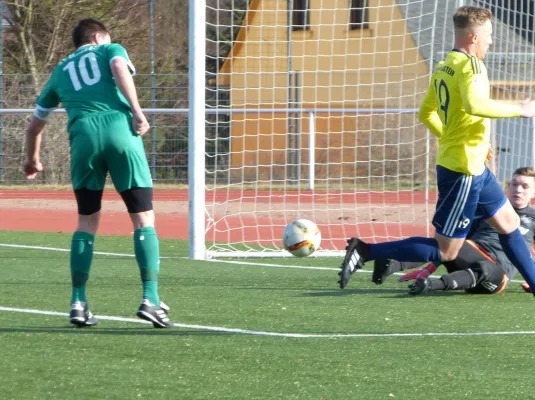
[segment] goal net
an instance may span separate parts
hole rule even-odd
[[[495,43],[486,62],[492,85],[492,96],[503,101],[515,101],[530,95],[534,66],[533,1],[382,0],[207,0],[206,5],[205,112],[205,202],[204,241],[208,256],[274,256],[287,255],[282,249],[281,237],[285,224],[297,218],[311,219],[320,227],[323,239],[319,255],[339,255],[344,248],[346,239],[353,236],[375,242],[433,233],[430,224],[436,198],[435,175],[436,141],[418,121],[417,111],[435,65],[453,46],[452,16],[459,5],[489,6],[495,14]],[[517,166],[533,165],[533,121],[514,119],[493,124],[494,158],[491,165],[504,182]]]

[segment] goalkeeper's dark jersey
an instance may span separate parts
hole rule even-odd
[[[479,221],[479,223],[476,222],[472,228],[472,234],[468,237],[484,250],[496,260],[498,265],[500,265],[510,279],[516,274],[517,270],[504,253],[502,246],[499,240],[498,232],[485,221]],[[534,242],[535,230],[535,208],[529,206],[521,209],[514,209],[520,217],[520,230],[530,250]]]

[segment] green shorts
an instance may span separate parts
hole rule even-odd
[[[131,126],[131,117],[121,112],[112,111],[98,114],[91,114],[86,117],[79,118],[73,122],[69,128],[71,163],[71,176],[73,189],[103,190],[108,170],[115,187],[119,193],[132,188],[148,188],[153,186],[150,171],[141,137],[134,132]]]

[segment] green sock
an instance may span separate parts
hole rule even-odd
[[[86,232],[77,231],[73,234],[71,246],[70,263],[72,286],[72,294],[71,303],[78,302],[87,302],[86,293],[86,283],[88,279],[90,269],[93,256],[94,235]]]
[[[151,304],[159,306],[160,302],[158,291],[159,259],[159,243],[155,229],[152,227],[145,227],[136,230],[134,233],[134,249],[136,258],[140,271],[141,278],[143,286],[143,298],[149,300]]]

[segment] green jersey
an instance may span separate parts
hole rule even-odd
[[[37,107],[35,115],[39,118],[41,114],[45,116],[61,102],[68,113],[68,128],[79,116],[110,111],[131,112],[130,106],[116,85],[111,70],[111,62],[118,57],[124,58],[129,66],[131,73],[135,75],[135,70],[124,48],[118,44],[104,44],[100,45],[86,45],[82,46],[62,60],[54,69],[40,96],[36,100]]]

